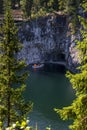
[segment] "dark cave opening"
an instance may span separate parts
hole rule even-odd
[[[46,60],[47,61],[66,61],[65,58],[65,54],[61,53],[57,53],[53,52],[54,53],[46,54],[46,57],[45,55],[46,58],[45,57]]]

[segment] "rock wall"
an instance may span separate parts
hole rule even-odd
[[[74,40],[74,36],[71,36],[68,31],[68,26],[66,16],[60,15],[48,15],[50,16],[43,17],[29,21],[25,22],[19,26],[19,31],[18,35],[20,40],[23,44],[24,47],[23,48],[19,54],[18,53],[18,58],[21,59],[26,59],[26,63],[28,64],[39,63],[37,62],[55,61],[64,60],[66,63],[67,68],[71,70],[75,70],[74,69],[78,63],[78,61],[76,57],[75,53],[77,53],[77,50],[73,50],[73,48],[75,45]]]

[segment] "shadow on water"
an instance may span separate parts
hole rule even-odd
[[[37,121],[39,130],[45,130],[46,126],[51,125],[52,129],[53,130],[68,130],[68,126],[69,122],[65,122],[61,120],[59,116],[55,113],[53,109],[56,107],[57,108],[62,108],[62,107],[70,105],[75,96],[74,95],[74,91],[73,91],[71,86],[68,80],[65,76],[66,70],[64,66],[55,65],[51,64],[45,64],[45,66],[43,68],[37,69],[36,70],[32,69],[32,66],[26,69],[30,70],[30,75],[27,81],[27,89],[25,95],[26,99],[32,100],[34,103],[34,105],[33,112],[29,114],[30,120],[31,121],[30,124],[35,126],[35,125]]]
[[[55,73],[56,72],[61,73],[65,73],[66,71],[65,67],[61,65],[51,64],[46,64],[44,68],[44,71],[48,72],[46,71]]]
[[[32,65],[29,66],[29,68],[31,72],[34,72],[39,73],[37,72],[42,73],[46,73],[44,72],[48,73],[46,72],[51,73],[61,73],[65,74],[66,73],[66,69],[65,66],[62,65],[52,64],[47,63],[43,65],[45,66],[39,69],[32,69]]]

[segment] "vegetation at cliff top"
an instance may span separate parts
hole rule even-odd
[[[72,28],[77,28],[78,31],[77,25],[80,23],[81,25],[81,29],[80,31],[82,40],[77,42],[77,46],[76,46],[80,51],[81,65],[79,68],[80,72],[76,74],[67,73],[67,77],[69,78],[73,88],[75,90],[76,94],[76,98],[71,105],[62,109],[55,109],[57,113],[61,114],[60,115],[63,120],[69,119],[74,120],[72,124],[69,128],[73,130],[86,130],[87,128],[87,17],[84,16],[85,13],[87,13],[87,1],[85,0],[65,0],[65,2],[62,0],[31,0],[16,0],[18,1],[11,0],[11,5],[13,9],[17,9],[20,8],[24,13],[24,17],[29,18],[34,17],[36,14],[36,17],[46,14],[47,12],[60,11],[61,11],[69,16],[68,22],[72,22]],[[5,14],[5,17],[3,23],[3,24],[0,29],[0,81],[0,124],[1,130],[6,126],[7,127],[11,127],[13,122],[21,121],[19,122],[19,127],[23,127],[24,124],[25,126],[26,124],[26,120],[24,120],[26,117],[27,113],[28,113],[32,110],[32,106],[33,104],[31,102],[27,103],[25,102],[23,97],[22,94],[25,88],[25,81],[28,75],[26,72],[22,74],[22,69],[26,66],[24,62],[25,61],[18,61],[16,57],[16,55],[22,47],[18,40],[17,35],[17,30],[14,24],[13,17],[12,19],[11,9],[9,5],[10,0],[6,1],[2,0],[0,2],[0,6],[3,7],[3,6],[7,8],[0,8],[0,12],[3,13],[4,10]],[[81,18],[81,14],[79,17],[79,11],[83,11],[83,15]],[[27,127],[27,128],[24,126],[24,128],[22,129],[28,130],[31,128]],[[14,88],[13,84],[18,87]],[[24,122],[25,124],[22,123]]]
[[[9,127],[14,122],[19,121],[21,122],[32,109],[33,104],[30,102],[25,102],[24,98],[23,97],[23,93],[25,89],[26,85],[25,86],[25,81],[29,73],[21,71],[26,67],[24,61],[17,60],[16,55],[22,47],[21,44],[18,39],[17,34],[17,29],[14,23],[11,13],[10,4],[9,0],[8,0],[6,1],[5,2],[6,6],[5,7],[5,16],[3,21],[3,25],[1,25],[0,32],[0,69],[0,121],[1,129],[6,129],[3,127]],[[18,87],[15,87],[16,86]]]
[[[61,14],[65,14],[69,16],[70,16],[68,20],[69,20],[69,22],[73,23],[72,26],[72,28],[76,28],[78,24],[79,20],[78,22],[78,16],[80,5],[83,0],[65,0],[65,3],[64,0],[11,0],[11,5],[13,10],[18,10],[16,11],[21,10],[23,13],[23,18],[35,18],[41,16],[43,16],[49,13],[57,12],[61,12]],[[3,11],[4,0],[1,0],[0,3],[1,8],[0,9],[1,14]]]
[[[67,73],[67,77],[69,78],[73,88],[75,90],[76,94],[76,98],[70,106],[66,107],[65,107],[62,109],[55,109],[58,114],[60,114],[61,118],[64,120],[69,120],[67,119],[73,120],[73,123],[68,127],[72,130],[87,130],[87,18],[84,18],[80,16],[79,19],[81,23],[82,27],[82,29],[80,30],[82,38],[82,40],[77,42],[77,46],[76,46],[80,51],[80,55],[79,53],[81,60],[81,65],[78,69],[80,70],[80,72],[75,74],[71,74],[70,72]],[[87,12],[87,1],[84,1],[84,3],[82,3],[82,6],[84,10],[84,12]]]

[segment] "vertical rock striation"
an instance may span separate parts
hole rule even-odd
[[[73,70],[76,66],[78,63],[78,61],[75,54],[78,53],[76,52],[78,51],[73,48],[75,45],[73,36],[69,35],[68,34],[68,28],[66,16],[62,15],[50,15],[48,16],[42,17],[37,19],[31,20],[22,24],[23,25],[19,26],[19,31],[18,35],[20,40],[23,44],[24,47],[23,48],[19,54],[18,53],[18,58],[20,59],[24,59],[25,57],[27,65],[28,64],[31,64],[40,62],[53,61],[58,61],[62,60],[66,62],[66,64],[67,68]]]

